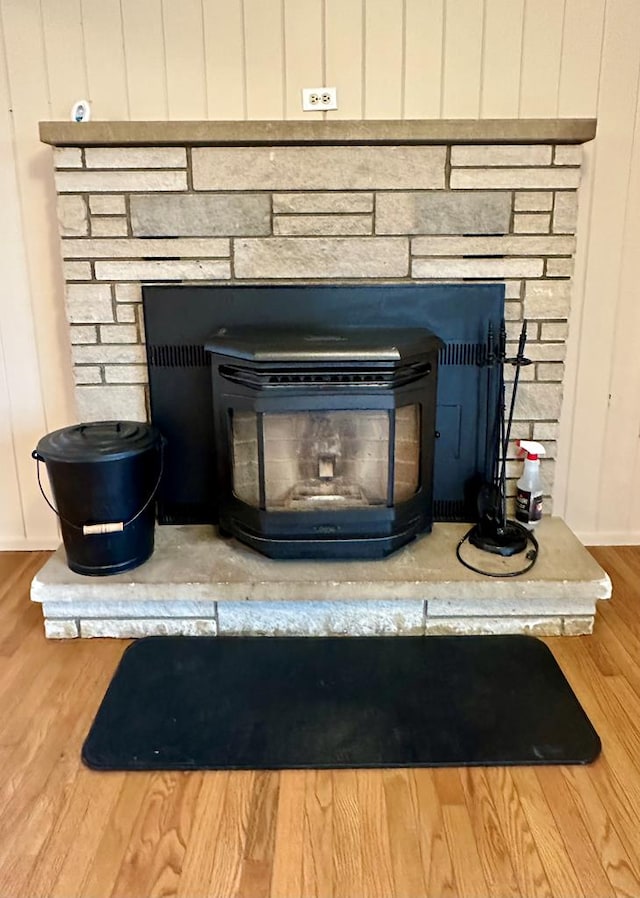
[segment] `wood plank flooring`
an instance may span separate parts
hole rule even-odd
[[[81,766],[80,746],[126,643],[104,640],[45,641],[39,607],[28,602],[28,583],[47,557],[45,553],[0,553],[0,898],[169,898],[374,898],[603,898],[640,896],[640,549],[636,548],[594,548],[593,553],[614,579],[614,599],[600,605],[594,637],[546,639],[603,740],[604,754],[589,767],[164,773],[95,773]]]

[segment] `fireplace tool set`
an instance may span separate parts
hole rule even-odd
[[[486,456],[491,464],[486,480],[480,487],[477,498],[478,520],[459,542],[456,551],[457,558],[466,567],[478,573],[495,577],[513,577],[528,572],[536,562],[538,553],[538,543],[533,533],[517,521],[508,519],[506,511],[506,467],[508,450],[521,369],[531,364],[531,360],[525,357],[527,337],[527,323],[525,319],[521,328],[516,356],[508,357],[506,353],[506,328],[503,320],[496,340],[492,324],[488,328],[485,361],[487,376],[486,392],[487,398],[487,437]],[[526,553],[527,564],[520,570],[499,573],[482,570],[462,558],[461,549],[467,541],[480,550],[504,557],[509,557],[525,551],[530,543],[532,548]],[[506,402],[505,365],[513,366],[515,371],[508,411]],[[497,407],[492,410],[489,406],[496,393],[498,397]]]

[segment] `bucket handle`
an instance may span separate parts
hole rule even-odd
[[[61,515],[45,493],[41,480],[40,463],[46,460],[34,449],[31,454],[36,463],[37,480],[40,491],[46,503],[49,507],[63,523],[72,528],[81,532],[85,535],[119,532],[136,521],[146,510],[155,497],[163,475],[164,467],[164,450],[166,443],[165,437],[160,436],[160,467],[157,479],[149,498],[135,515],[127,521],[92,525],[79,525],[72,522]]]

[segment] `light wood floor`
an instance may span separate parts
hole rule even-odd
[[[125,644],[111,640],[45,641],[38,608],[28,602],[28,583],[47,555],[43,553],[0,553],[0,898],[108,898],[149,898],[153,896],[277,898],[395,898],[467,898],[640,896],[640,548],[593,550],[614,581],[614,600],[601,606],[594,637],[546,639],[603,739],[604,753],[591,767],[360,771],[231,772],[103,774],[88,771],[80,762],[80,746]]]

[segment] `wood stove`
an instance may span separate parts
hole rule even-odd
[[[329,332],[292,330],[223,329],[207,342],[206,349],[211,355],[216,446],[219,528],[273,558],[381,558],[413,539],[416,534],[432,529],[433,470],[438,354],[443,342],[426,329],[351,328]]]

